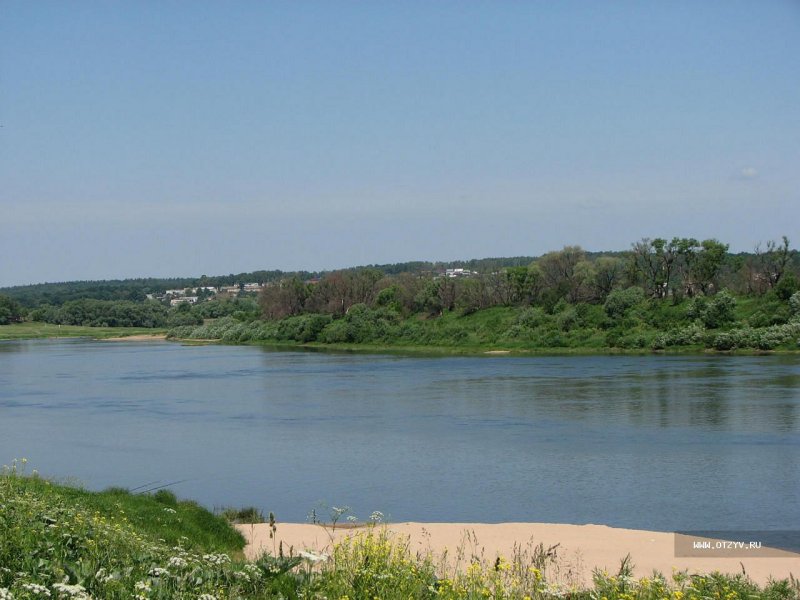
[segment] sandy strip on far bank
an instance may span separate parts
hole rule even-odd
[[[774,550],[761,557],[675,557],[675,534],[669,533],[615,528],[599,525],[579,525],[532,523],[418,523],[408,522],[386,525],[390,534],[408,542],[411,553],[432,554],[439,558],[446,549],[450,568],[460,547],[466,558],[459,567],[469,564],[471,556],[478,556],[491,563],[499,554],[509,559],[513,554],[515,544],[530,548],[542,542],[546,548],[557,544],[557,567],[550,571],[549,579],[565,585],[590,585],[594,567],[616,573],[623,558],[630,553],[636,577],[650,576],[655,570],[669,577],[674,569],[697,573],[720,572],[734,574],[744,572],[760,585],[766,583],[770,577],[780,579],[800,575],[800,554]],[[275,538],[270,540],[268,524],[244,525],[237,526],[247,540],[246,555],[254,559],[265,551],[271,553],[282,542],[286,554],[291,546],[295,552],[305,549],[320,552],[330,552],[332,543],[364,530],[337,527],[335,532],[319,525],[278,523]]]
[[[136,335],[102,338],[102,341],[159,341],[166,340],[166,334],[136,334]]]

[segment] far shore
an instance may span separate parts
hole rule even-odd
[[[135,334],[135,335],[111,337],[105,338],[101,338],[105,341],[113,341],[111,342],[120,341],[162,341],[166,340],[166,334]]]
[[[774,355],[800,355],[800,350],[782,348],[773,350],[741,349],[721,351],[695,346],[676,347],[663,350],[643,348],[589,347],[535,347],[513,346],[503,348],[493,344],[470,346],[457,346],[357,343],[333,343],[284,341],[272,340],[266,341],[231,342],[216,338],[196,338],[172,337],[163,329],[149,330],[142,328],[73,326],[62,326],[44,323],[27,322],[0,326],[0,341],[35,339],[60,339],[83,338],[112,341],[157,341],[164,340],[186,345],[205,345],[210,344],[256,346],[281,350],[309,351],[363,354],[391,354],[403,356],[478,356],[493,357],[588,356],[765,356]]]
[[[445,568],[464,570],[475,558],[491,565],[499,555],[511,560],[516,548],[530,551],[541,542],[545,549],[555,546],[556,561],[546,572],[547,580],[582,587],[591,585],[593,569],[605,570],[610,574],[617,574],[622,560],[630,554],[635,577],[646,577],[657,571],[669,578],[674,571],[686,571],[690,574],[718,572],[730,574],[744,573],[754,581],[763,585],[771,578],[780,579],[800,576],[800,554],[767,548],[751,551],[751,555],[730,557],[708,556],[675,557],[675,533],[615,528],[599,525],[581,525],[534,523],[424,523],[406,522],[375,526],[377,531],[386,530],[390,536],[407,543],[412,554],[430,555]],[[271,539],[269,523],[236,525],[247,541],[245,555],[253,560],[265,552],[277,553],[281,547],[285,554],[306,550],[322,554],[331,552],[333,543],[365,531],[368,527],[326,526],[315,524],[277,523],[275,534]]]

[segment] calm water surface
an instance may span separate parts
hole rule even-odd
[[[38,340],[0,343],[0,463],[25,455],[44,475],[74,477],[93,489],[114,485],[129,487],[183,480],[172,489],[209,506],[252,505],[274,511],[282,521],[302,521],[318,504],[350,505],[358,517],[379,509],[396,521],[534,521],[605,524],[649,529],[755,528],[800,529],[800,357],[474,357],[430,358],[273,351],[252,347]]]

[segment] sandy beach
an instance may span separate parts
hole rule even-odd
[[[166,340],[166,334],[135,334],[137,335],[123,336],[105,338],[101,341],[159,341]]]
[[[562,584],[587,585],[591,583],[592,572],[596,567],[615,574],[624,556],[631,554],[636,577],[647,576],[658,570],[668,576],[676,569],[696,573],[722,572],[732,574],[744,572],[755,581],[763,585],[770,578],[800,577],[800,554],[762,548],[758,557],[756,550],[749,556],[723,557],[675,557],[675,534],[669,533],[615,528],[599,525],[579,525],[528,523],[481,524],[477,523],[421,523],[407,522],[383,526],[400,541],[407,541],[412,553],[431,554],[440,561],[443,557],[449,568],[464,568],[475,557],[491,563],[497,556],[512,557],[515,547],[532,548],[540,543],[546,548],[556,545],[557,560],[547,577]],[[283,544],[284,552],[306,550],[327,553],[334,542],[363,531],[363,528],[332,528],[309,524],[278,523],[275,538],[270,540],[268,524],[244,525],[237,526],[247,540],[246,555],[252,559]],[[459,548],[463,557],[458,561]]]

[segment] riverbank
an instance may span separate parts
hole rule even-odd
[[[744,573],[755,582],[764,585],[771,579],[782,579],[800,575],[800,554],[765,548],[754,550],[750,556],[675,557],[675,534],[662,532],[616,528],[599,525],[580,525],[537,523],[421,523],[407,522],[377,526],[398,543],[406,544],[412,555],[431,555],[451,569],[466,570],[473,556],[490,565],[500,556],[510,560],[519,550],[532,552],[540,542],[545,550],[553,548],[556,556],[550,575],[558,584],[582,588],[591,586],[594,569],[614,574],[618,572],[625,557],[631,556],[634,577],[646,577],[657,571],[669,576],[674,571],[686,570],[689,574],[719,572],[731,575]],[[319,555],[332,553],[334,545],[362,532],[365,528],[332,527],[312,524],[279,523],[272,537],[269,524],[236,525],[246,540],[245,555],[251,560],[282,545],[284,552],[307,550]]]
[[[25,322],[0,326],[0,340],[48,339],[71,338],[83,337],[96,339],[113,340],[118,339],[128,341],[145,338],[151,339],[159,335],[162,339],[166,337],[166,329],[159,329],[135,327],[99,327],[60,325],[38,322]]]
[[[25,459],[5,468],[0,475],[0,503],[4,508],[0,522],[0,598],[23,600],[35,597],[184,599],[189,600],[273,600],[277,598],[335,598],[397,600],[470,600],[489,598],[497,600],[596,600],[649,600],[667,598],[675,600],[800,600],[800,585],[788,576],[800,571],[800,562],[794,557],[743,559],[740,566],[710,562],[689,564],[686,571],[672,571],[666,551],[671,534],[613,529],[594,525],[403,523],[386,526],[339,528],[330,534],[319,525],[277,523],[233,527],[226,521],[191,501],[181,501],[165,489],[134,493],[118,488],[95,493],[24,475]],[[241,552],[246,536],[261,543],[247,547],[247,557]],[[606,569],[589,578],[591,564]],[[664,558],[647,563],[659,552]]]
[[[143,342],[152,341],[166,341],[166,334],[133,334],[133,335],[102,338],[105,341],[111,341],[115,342],[120,341],[145,341]]]
[[[353,343],[328,344],[319,342],[304,343],[287,341],[258,341],[236,342],[214,339],[170,338],[168,334],[167,340],[185,343],[219,343],[229,345],[248,345],[285,350],[324,351],[364,354],[393,354],[415,356],[590,356],[697,356],[705,355],[740,356],[800,355],[800,349],[785,349],[763,350],[748,348],[739,348],[732,350],[718,350],[706,348],[702,346],[684,346],[665,349],[599,347],[550,347],[546,348],[534,347],[509,347],[503,348],[496,345],[472,346],[457,346]]]
[[[602,306],[582,305],[551,314],[538,307],[496,307],[465,314],[452,311],[436,316],[421,314],[404,315],[388,309],[373,309],[360,305],[353,307],[344,315],[306,314],[275,320],[239,320],[231,317],[209,320],[198,326],[182,326],[171,329],[168,336],[179,339],[216,339],[226,343],[262,343],[266,345],[284,344],[347,350],[391,351],[463,354],[504,351],[523,354],[646,354],[654,352],[693,353],[710,351],[755,354],[771,351],[793,353],[800,351],[800,316],[788,314],[789,308],[766,318],[754,308],[754,302],[743,302],[741,313],[719,322],[694,318],[693,306],[644,303],[638,316],[610,316]]]

